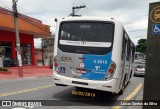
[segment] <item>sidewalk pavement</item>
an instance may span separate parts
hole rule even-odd
[[[8,71],[12,73],[6,74],[8,73],[4,74],[6,73],[0,73],[0,80],[12,79],[25,78],[32,77],[47,76],[52,76],[52,69],[49,68],[49,66],[24,66],[22,67],[23,71],[23,77],[19,77],[18,68],[19,67],[14,67],[8,68]]]

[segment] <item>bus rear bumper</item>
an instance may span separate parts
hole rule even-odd
[[[54,84],[58,84],[63,86],[64,84],[64,86],[68,85],[73,86],[86,88],[99,90],[106,91],[114,93],[117,93],[117,89],[116,91],[117,85],[117,81],[118,83],[117,79],[113,79],[106,81],[100,81],[94,80],[96,81],[91,80],[87,80],[74,78],[64,76],[54,73],[53,76]]]

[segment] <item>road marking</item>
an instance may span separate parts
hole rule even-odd
[[[140,83],[132,93],[122,100],[125,100],[127,103],[127,101],[132,99],[137,93],[141,88],[143,84],[144,83]],[[115,106],[113,107],[111,108],[113,109],[120,109],[122,107],[120,106]],[[120,103],[116,104],[118,105]]]
[[[0,97],[3,97],[12,95],[25,93],[39,90],[48,88],[54,86],[53,83],[52,85],[42,86],[34,88],[26,89],[12,92],[6,93],[4,93],[0,94]]]

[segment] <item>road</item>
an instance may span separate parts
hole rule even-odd
[[[77,89],[83,92],[85,91],[86,92],[95,93],[95,97],[86,97],[78,95],[73,95],[72,92],[76,90],[76,88],[75,87],[67,86],[68,87],[57,86],[53,85],[52,77],[41,77],[37,78],[28,78],[24,79],[8,80],[0,81],[0,100],[61,100],[61,102],[58,102],[56,105],[58,106],[50,107],[52,106],[46,107],[33,107],[33,109],[70,109],[74,108],[79,109],[86,109],[90,108],[95,109],[99,108],[102,109],[109,109],[112,107],[110,106],[102,106],[109,104],[113,106],[117,103],[118,100],[123,100],[127,97],[131,97],[129,95],[136,89],[138,85],[144,82],[144,77],[132,77],[130,81],[126,87],[123,95],[114,95],[110,93],[101,91],[86,89]],[[64,102],[62,100],[68,101],[69,99],[74,105],[74,103],[78,103],[79,106],[63,106],[62,102]],[[143,87],[141,87],[141,89],[131,98],[129,99],[134,99],[138,93],[140,93],[143,89]],[[0,107],[0,109],[13,109],[10,107]],[[103,98],[103,102],[96,102],[96,100],[102,100]],[[30,109],[28,108],[23,108],[26,109]],[[89,104],[89,108],[88,106]]]

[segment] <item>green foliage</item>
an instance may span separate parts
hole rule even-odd
[[[3,55],[5,52],[5,48],[4,48],[0,46],[0,55]]]
[[[138,40],[138,45],[136,47],[136,52],[146,53],[146,51],[147,39],[142,39]]]
[[[0,67],[0,71],[9,71],[7,70],[9,69],[5,68]]]

